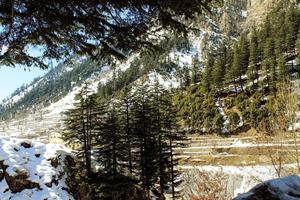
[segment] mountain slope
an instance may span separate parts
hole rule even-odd
[[[92,62],[87,59],[76,57],[68,62],[57,67],[44,76],[34,81],[30,84],[19,89],[10,97],[4,101],[0,107],[1,116],[4,120],[0,126],[0,130],[3,134],[14,135],[20,135],[24,137],[38,137],[45,141],[49,141],[52,135],[60,132],[63,125],[62,122],[63,112],[72,106],[75,95],[87,80],[91,88],[95,93],[99,84],[99,92],[111,94],[113,87],[112,79],[116,80],[117,89],[121,88],[126,84],[131,84],[141,77],[146,76],[151,80],[155,74],[160,74],[160,80],[171,87],[182,87],[183,81],[183,74],[192,69],[193,65],[196,61],[198,70],[202,71],[206,61],[208,51],[216,51],[221,45],[228,45],[233,42],[242,30],[243,23],[247,21],[248,13],[248,9],[252,9],[253,4],[246,0],[241,1],[227,0],[222,8],[213,10],[213,14],[202,15],[190,24],[195,30],[189,35],[187,40],[179,36],[166,37],[169,33],[162,33],[162,38],[168,38],[161,40],[162,51],[155,52],[151,55],[141,52],[132,56],[126,61],[122,63],[118,62],[110,63],[101,62],[97,63]]]

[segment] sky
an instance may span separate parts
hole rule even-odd
[[[29,84],[31,82],[36,78],[45,74],[49,71],[40,69],[37,67],[29,67],[17,65],[16,67],[1,66],[0,64],[0,104],[3,99],[4,99],[10,95],[18,88],[25,84]],[[29,47],[28,50],[29,55],[35,57],[41,56],[43,52],[43,48],[41,47]],[[55,67],[58,63],[60,61],[52,60],[42,60],[46,63],[44,64],[49,64],[49,66]]]
[[[23,67],[15,67],[0,66],[0,101],[7,97],[18,88],[24,84],[28,84],[29,83],[35,78],[43,75],[48,71],[46,70],[42,70],[36,67],[26,68],[26,72]]]

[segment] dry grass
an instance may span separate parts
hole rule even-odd
[[[295,141],[292,133],[286,132],[278,132],[272,136],[268,136],[258,133],[253,128],[252,130],[241,134],[239,136],[235,136],[224,138],[224,137],[208,135],[200,136],[193,136],[198,141],[194,141],[200,146],[204,147],[209,145],[210,147],[199,149],[195,148],[179,149],[176,151],[181,154],[185,151],[185,157],[180,160],[179,164],[184,165],[184,164],[197,165],[228,165],[237,166],[262,165],[271,165],[279,162],[285,164],[295,163]],[[221,142],[225,140],[235,140],[237,139],[244,143],[250,143],[255,146],[245,147],[236,147],[228,145],[227,147],[222,147]],[[300,149],[300,145],[297,145],[298,152]],[[193,147],[198,147],[194,143]],[[300,137],[296,139],[300,141]]]
[[[226,200],[230,199],[230,195],[228,193],[226,181],[228,177],[227,176],[227,175],[221,172],[215,173],[210,173],[199,170],[194,170],[196,171],[192,174],[188,175],[185,179],[186,184],[185,193],[183,199],[190,200]]]

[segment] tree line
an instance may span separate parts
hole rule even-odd
[[[177,173],[174,167],[178,161],[174,158],[173,150],[180,140],[184,140],[184,133],[178,131],[176,119],[176,112],[172,102],[172,94],[168,91],[163,89],[157,81],[153,87],[145,83],[133,88],[126,87],[121,91],[118,98],[112,98],[108,101],[103,99],[96,94],[90,95],[87,83],[76,97],[76,102],[73,109],[66,112],[65,124],[66,128],[63,134],[63,139],[69,143],[76,143],[81,145],[77,157],[83,161],[87,179],[89,183],[93,183],[93,189],[97,198],[106,199],[123,199],[127,192],[119,193],[119,188],[115,188],[116,184],[135,183],[135,185],[141,186],[145,199],[150,199],[150,191],[153,190],[155,184],[159,184],[158,195],[162,197],[167,188],[171,189],[174,199],[175,195],[175,180]],[[93,179],[95,174],[105,178],[97,184]],[[96,172],[92,170],[96,167],[91,164],[96,162],[100,170]]]

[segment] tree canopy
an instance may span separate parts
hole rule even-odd
[[[61,1],[57,0],[41,0],[37,1],[33,0],[1,0],[0,7],[0,61],[2,65],[11,65],[20,64],[29,66],[34,65],[46,68],[45,59],[58,59],[70,56],[74,53],[88,55],[94,58],[105,55],[113,55],[119,58],[126,58],[126,55],[134,50],[152,47],[155,47],[155,42],[150,40],[150,36],[163,28],[179,31],[182,33],[187,33],[188,29],[187,25],[183,23],[184,19],[190,19],[196,15],[204,11],[210,11],[212,5],[222,0],[188,0],[184,1],[176,0],[107,0],[103,1],[93,0],[84,0],[80,1],[72,0]],[[28,49],[38,46],[42,53],[38,56],[32,55]]]

